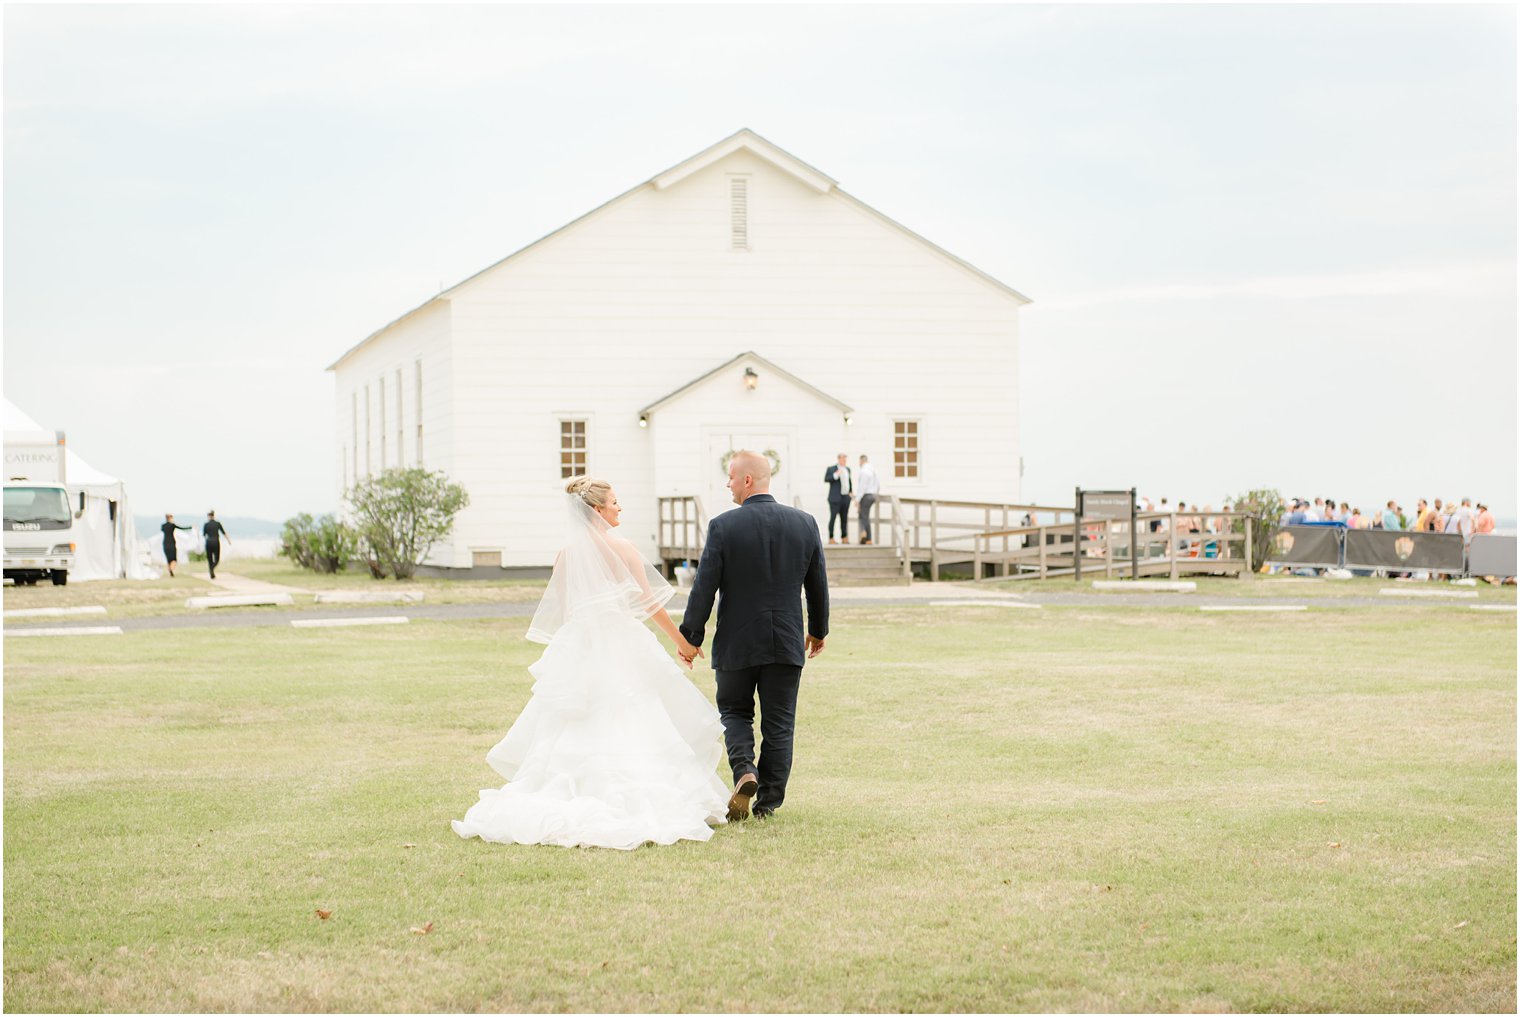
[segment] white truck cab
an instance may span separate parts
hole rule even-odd
[[[66,485],[66,444],[63,432],[6,432],[4,438],[5,468],[3,525],[4,577],[20,585],[33,585],[45,577],[55,585],[65,585],[76,560],[75,514]]]

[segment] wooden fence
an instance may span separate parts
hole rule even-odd
[[[1086,520],[1058,525],[1025,526],[976,534],[970,562],[973,578],[1051,578],[1081,574],[1106,578],[1165,575],[1172,580],[1184,574],[1203,574],[1249,576],[1253,542],[1252,519],[1245,514],[1220,512],[1198,517],[1201,529],[1193,533],[1185,527],[1196,517],[1171,513],[1142,513],[1137,516],[1138,538],[1132,558],[1130,520]],[[1073,554],[1080,533],[1080,559]]]
[[[875,544],[895,549],[905,577],[910,577],[915,564],[926,565],[931,580],[939,581],[942,567],[965,566],[974,578],[1044,579],[1081,574],[1106,577],[1208,574],[1249,576],[1253,538],[1251,518],[1241,513],[1142,513],[1137,516],[1136,568],[1131,567],[1130,520],[1083,519],[1079,526],[1072,507],[902,498],[884,493],[872,504],[871,529]],[[708,519],[698,496],[659,497],[659,555],[668,575],[675,563],[699,560]],[[1187,532],[1195,520],[1203,530]]]
[[[663,496],[658,498],[658,551],[661,564],[668,579],[675,564],[684,561],[697,562],[700,556],[707,525],[707,519],[699,496]]]

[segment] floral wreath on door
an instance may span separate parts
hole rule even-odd
[[[773,449],[766,449],[761,453],[770,463],[772,477],[778,475],[782,467],[782,462],[777,451]],[[731,449],[721,457],[720,469],[724,476],[727,476],[730,463],[739,450]]]

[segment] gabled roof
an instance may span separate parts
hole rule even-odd
[[[833,404],[845,415],[851,414],[854,409],[842,401],[826,393],[752,351],[746,351],[697,377],[669,394],[639,410],[638,416],[645,417],[682,396],[718,374],[747,361],[758,365],[782,377],[823,401]]]
[[[819,193],[827,193],[837,187],[836,181],[746,128],[736,133],[653,178],[650,182],[656,189],[663,190],[700,171],[741,149],[748,151],[794,177],[806,186]]]
[[[666,189],[741,149],[748,151],[793,177],[805,186],[820,194],[836,194],[857,208],[899,231],[1021,303],[1030,303],[1031,299],[840,189],[835,180],[745,127],[721,141],[606,202],[556,230],[521,248],[438,294],[372,333],[338,358],[326,370],[334,370],[351,355],[394,326],[438,302],[446,300],[471,283],[516,257],[583,222],[644,188]]]

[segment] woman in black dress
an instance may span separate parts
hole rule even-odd
[[[173,522],[173,514],[165,514],[166,522],[160,527],[163,534],[163,551],[165,556],[170,577],[175,577],[174,568],[177,557],[175,530],[189,531],[193,528],[186,526],[179,526]]]

